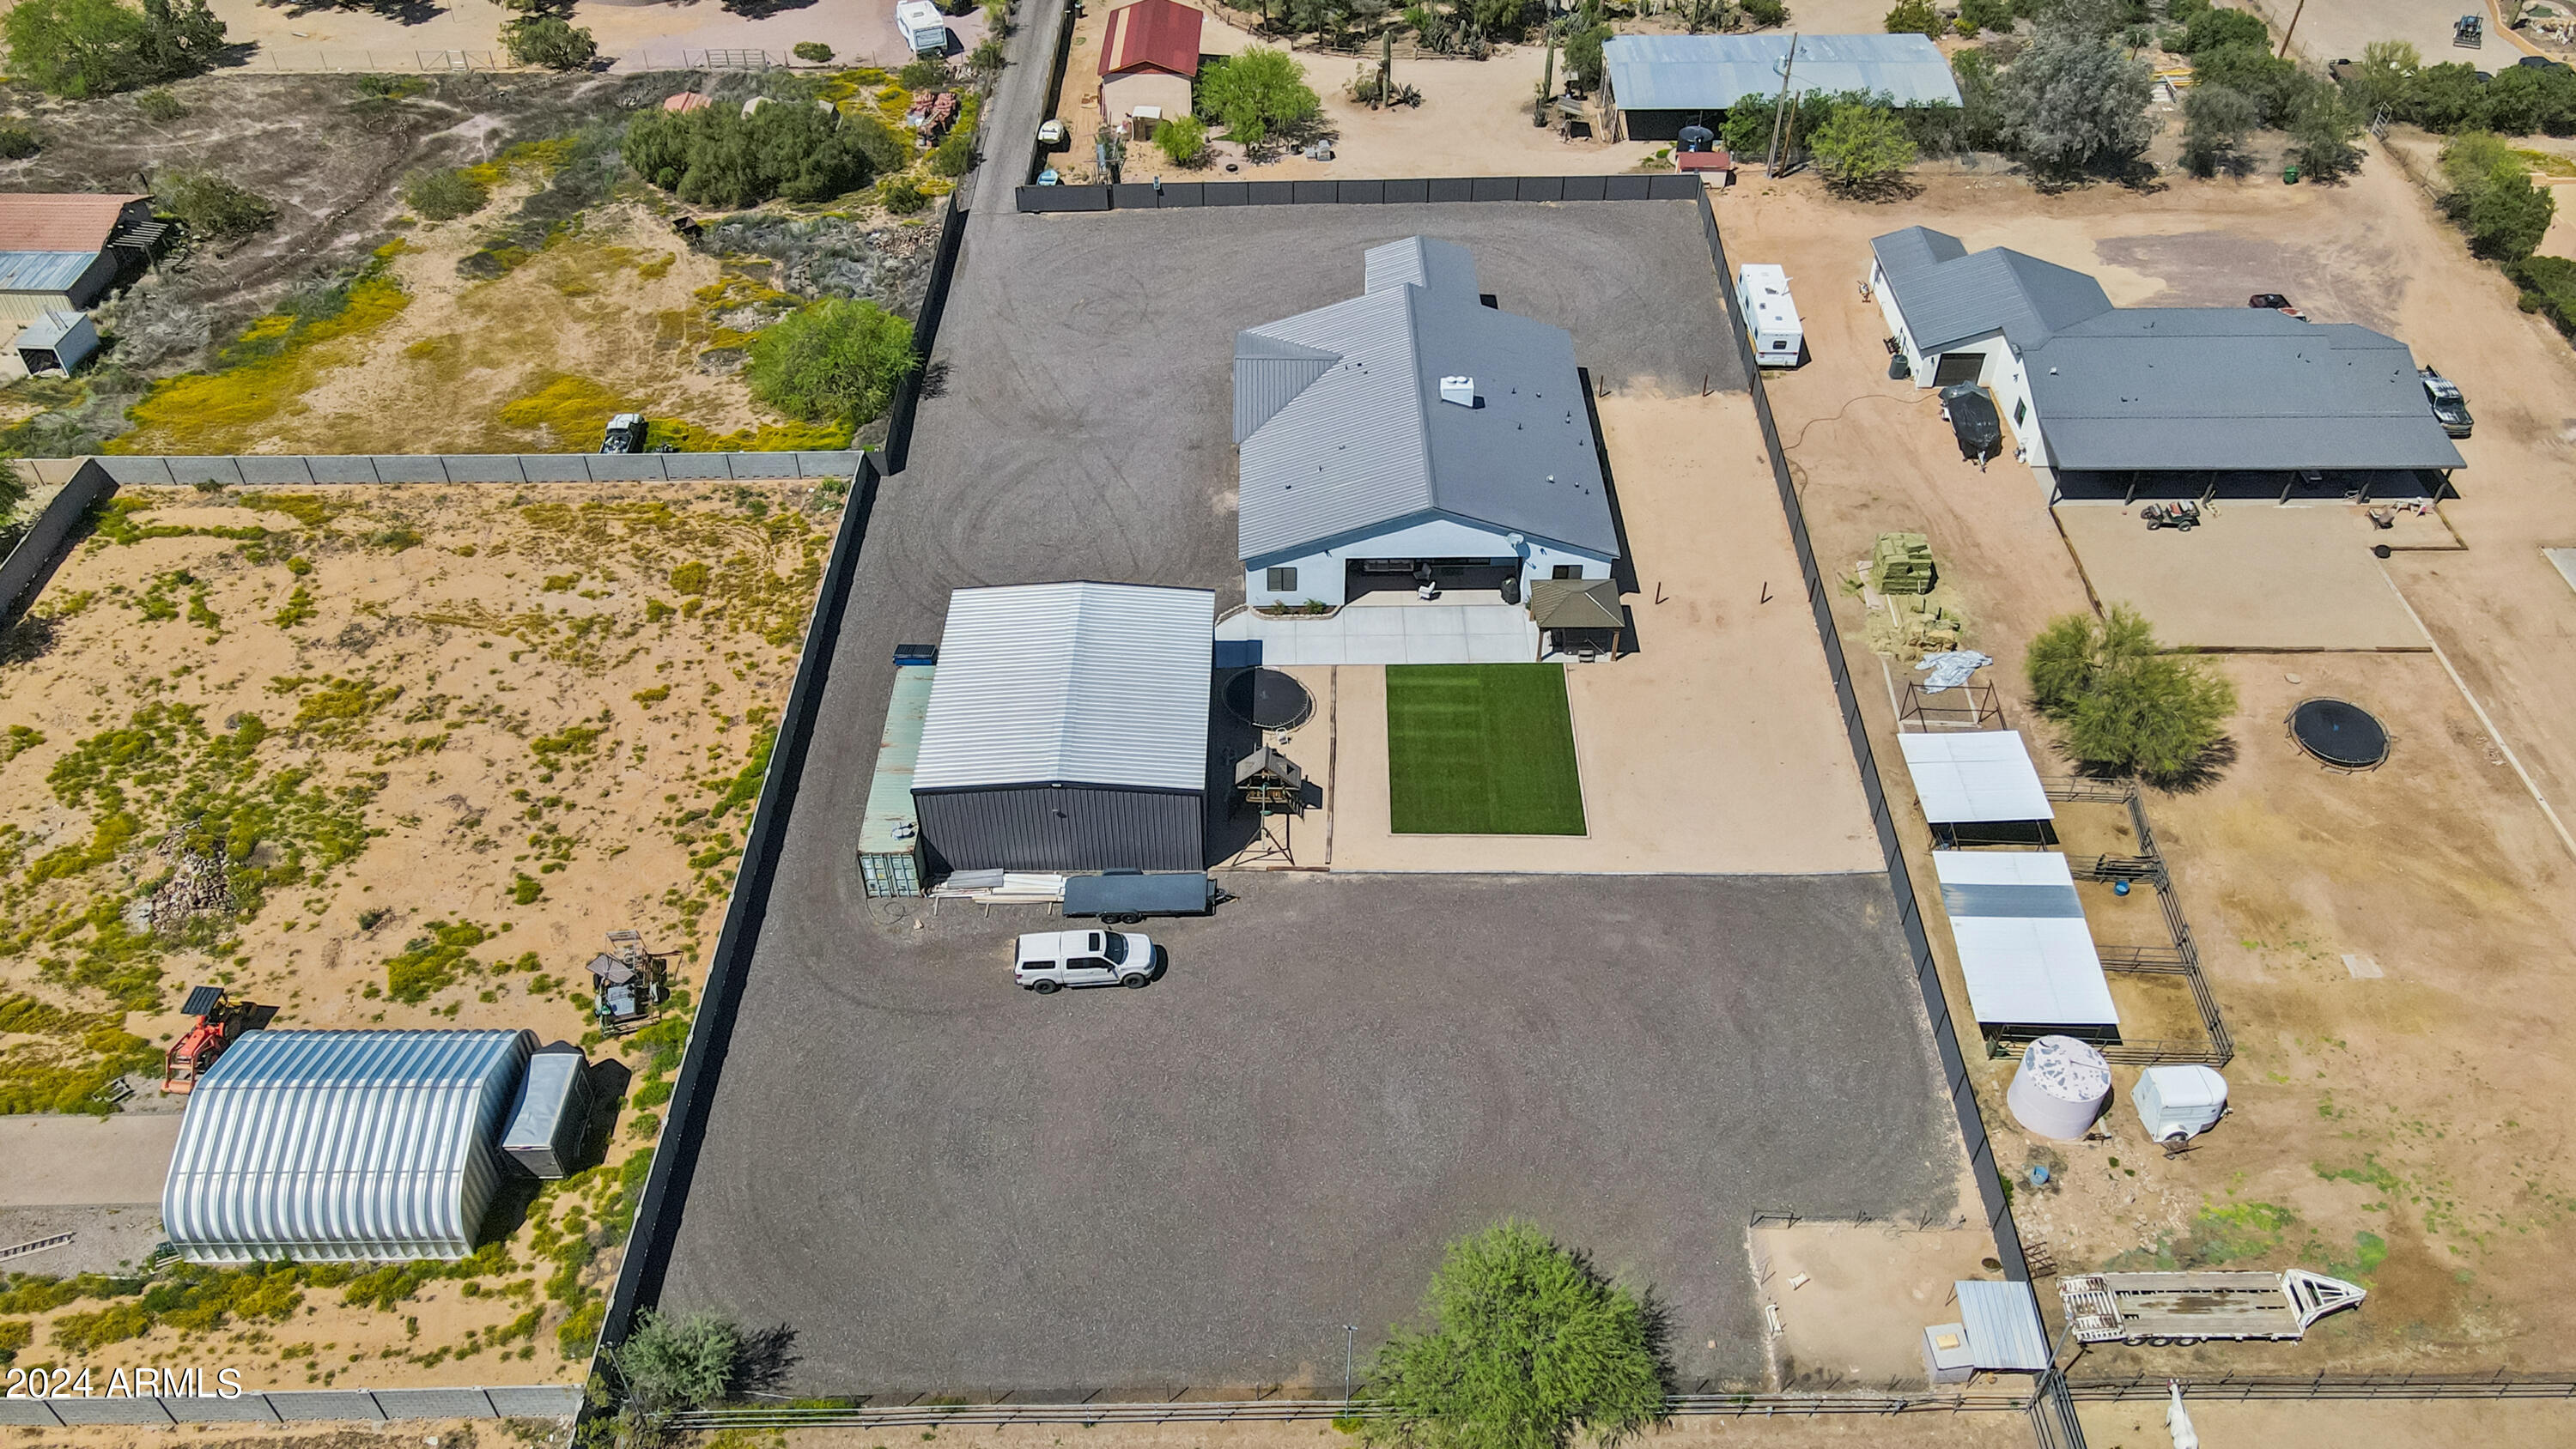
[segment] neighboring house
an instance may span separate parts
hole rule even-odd
[[[1175,0],[1138,0],[1109,14],[1099,55],[1100,103],[1104,123],[1139,142],[1148,141],[1161,122],[1193,114],[1192,83],[1198,69],[1203,16],[1199,10]]]
[[[1948,62],[1933,42],[1919,33],[1797,36],[1765,32],[1747,35],[1620,35],[1605,40],[1601,103],[1614,139],[1675,140],[1684,125],[1714,126],[1748,94],[1776,101],[1786,81],[1793,95],[1862,92],[1885,96],[1898,107],[1962,103]]]
[[[0,194],[0,326],[22,326],[42,320],[49,311],[85,311],[123,277],[147,264],[159,229],[152,220],[150,197],[135,194]]]
[[[2449,470],[2465,461],[2431,414],[2411,355],[2404,343],[2359,325],[2312,323],[2258,308],[2116,308],[2093,277],[2006,248],[1968,252],[1959,238],[1918,226],[1874,238],[1871,285],[1896,345],[1920,388],[1973,382],[1989,389],[2029,463],[2049,475]]]
[[[932,877],[958,870],[1070,871],[1115,868],[1198,870],[1204,865],[1215,595],[1206,590],[1085,582],[960,589],[953,592],[909,781],[921,845]]]
[[[1501,590],[1504,603],[1521,603],[1532,579],[1609,579],[1619,544],[1569,332],[1482,304],[1467,248],[1417,237],[1368,250],[1363,296],[1237,334],[1234,435],[1240,450],[1239,547],[1249,605],[1343,604],[1357,592],[1435,581],[1450,588]]]

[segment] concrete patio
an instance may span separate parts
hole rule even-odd
[[[1266,616],[1247,610],[1218,621],[1215,633],[1220,642],[1259,641],[1259,658],[1244,661],[1272,666],[1528,663],[1538,658],[1538,631],[1522,606],[1503,604],[1492,591],[1460,592],[1427,602],[1408,594],[1369,593],[1327,616]]]

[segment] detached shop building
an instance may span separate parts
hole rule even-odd
[[[1176,0],[1137,0],[1108,14],[1099,55],[1100,103],[1104,123],[1140,143],[1149,140],[1162,122],[1193,115],[1192,85],[1198,68],[1204,16],[1200,10]]]
[[[142,195],[74,193],[0,193],[0,328],[39,324],[52,312],[78,313],[89,308],[122,278],[147,266],[162,231],[152,219],[151,198]]]
[[[1614,139],[1675,141],[1684,125],[1715,127],[1747,96],[1759,96],[1768,108],[1787,84],[1791,96],[1861,92],[1882,96],[1899,108],[1936,104],[1960,105],[1962,100],[1948,62],[1931,40],[1920,34],[1791,35],[1776,32],[1744,35],[1619,35],[1603,42],[1604,78],[1600,99]]]
[[[1071,871],[1108,869],[1195,870],[1204,867],[1214,600],[1211,591],[1086,582],[955,590],[953,594],[913,770],[912,793],[925,862],[933,877],[957,870]]]
[[[1618,555],[1617,534],[1570,333],[1483,303],[1471,254],[1463,246],[1416,237],[1368,250],[1362,296],[1237,334],[1234,433],[1239,449],[1239,546],[1249,606],[1341,605],[1371,590],[1498,590],[1503,603],[1520,605],[1534,579],[1607,580]]]
[[[2357,324],[2310,323],[2264,307],[2118,308],[2092,277],[2003,247],[1970,253],[1957,237],[1918,226],[1874,238],[1871,284],[1887,326],[1918,388],[1973,384],[1989,389],[2028,461],[2057,492],[2070,483],[2116,490],[2123,479],[2171,492],[2179,475],[2281,475],[2333,471],[2355,475],[2366,490],[2371,475],[2454,470],[2465,461],[2432,414],[2410,350],[2399,340]]]

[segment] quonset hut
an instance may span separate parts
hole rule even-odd
[[[497,1148],[499,1129],[538,1039],[527,1030],[253,1031],[231,1046],[199,1082],[188,1100],[161,1205],[165,1231],[174,1250],[191,1262],[455,1260],[468,1255],[505,1168]]]

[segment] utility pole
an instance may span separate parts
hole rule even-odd
[[[1790,49],[1783,66],[1783,81],[1779,97],[1775,104],[1775,120],[1766,167],[1766,175],[1774,176],[1778,174],[1783,139],[1782,132],[1793,74],[1798,35],[1793,32],[1790,37]]]
[[[1356,1326],[1346,1324],[1346,1346],[1345,1401],[1346,1405],[1352,1398],[1354,1393],[1354,1355]]]
[[[2285,58],[2293,34],[2303,12],[2306,0],[2299,0],[2291,20],[2285,29],[2279,49],[2276,53],[2276,58]]]

